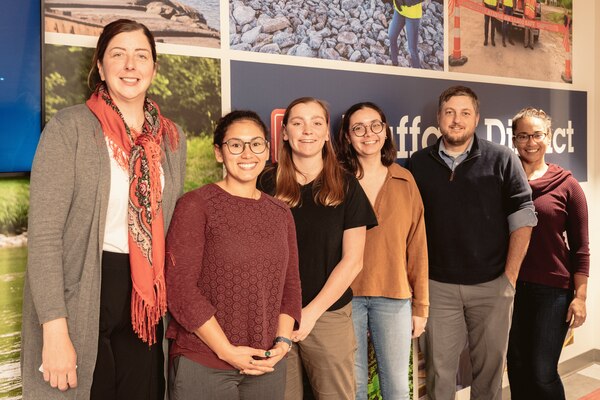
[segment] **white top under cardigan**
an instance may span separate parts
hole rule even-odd
[[[104,137],[106,142],[110,158],[110,188],[104,235],[103,250],[118,253],[129,253],[128,240],[128,216],[129,194],[129,171],[121,167],[117,162],[114,156],[113,149],[110,145],[108,137]],[[162,189],[164,189],[164,172],[161,164],[160,168]]]

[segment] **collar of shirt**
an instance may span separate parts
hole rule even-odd
[[[455,157],[448,154],[446,147],[445,147],[443,139],[441,138],[438,152],[440,156],[452,171],[462,162],[466,159],[470,152],[473,145],[474,138],[472,138],[468,146],[463,153],[460,154]]]

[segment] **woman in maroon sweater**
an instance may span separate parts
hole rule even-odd
[[[556,165],[545,163],[545,153],[551,142],[551,127],[550,118],[544,111],[526,107],[512,119],[513,140],[532,188],[534,203],[538,218],[538,224],[533,230],[528,251],[522,265],[517,284],[508,354],[508,373],[512,399],[565,399],[564,389],[557,371],[558,362],[568,327],[580,327],[586,319],[586,295],[589,266],[588,213],[584,192],[570,172]]]
[[[216,159],[224,164],[227,175],[222,181],[202,187],[186,194],[178,201],[167,237],[166,248],[166,279],[169,310],[173,318],[168,325],[167,337],[171,339],[169,385],[170,399],[282,399],[284,394],[286,370],[284,357],[292,345],[290,338],[295,323],[300,324],[301,299],[295,226],[291,212],[285,204],[257,190],[256,181],[268,157],[267,129],[258,116],[251,111],[234,111],[220,119],[214,134],[214,148]]]

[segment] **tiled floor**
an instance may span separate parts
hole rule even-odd
[[[594,364],[564,378],[563,379],[567,400],[600,400],[600,364]]]
[[[566,400],[600,400],[600,364],[593,364],[585,368],[562,378],[563,384],[565,388],[566,396]],[[508,388],[504,388],[502,400],[506,400],[510,399],[510,394]]]

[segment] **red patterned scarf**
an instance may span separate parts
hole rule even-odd
[[[129,171],[128,235],[131,276],[133,284],[131,307],[131,316],[133,329],[142,340],[150,345],[156,342],[156,326],[167,308],[164,272],[165,251],[164,246],[164,225],[162,205],[161,168],[162,155],[161,144],[165,135],[168,137],[171,149],[177,149],[178,133],[173,122],[162,116],[158,107],[154,102],[146,97],[144,105],[144,121],[142,132],[137,136],[126,124],[120,111],[111,98],[105,84],[100,84],[86,103],[98,119],[112,149],[115,160],[125,170]]]

